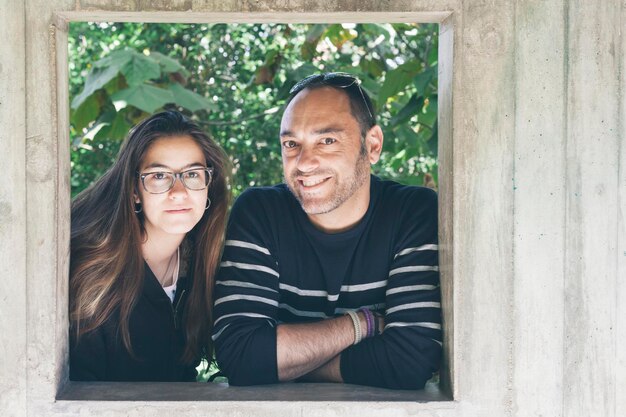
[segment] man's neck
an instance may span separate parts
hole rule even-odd
[[[370,182],[368,178],[361,188],[356,191],[352,196],[337,208],[329,212],[321,214],[307,214],[308,218],[315,227],[324,233],[333,234],[344,232],[354,227],[365,215],[368,209],[370,200]]]

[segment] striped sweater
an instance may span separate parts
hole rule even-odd
[[[333,317],[364,307],[385,314],[385,328],[381,335],[366,339],[342,352],[340,369],[344,382],[401,389],[420,389],[439,367],[442,340],[437,241],[437,197],[432,190],[420,187],[406,186],[372,176],[369,207],[363,219],[349,231],[335,234],[327,234],[315,228],[285,185],[250,189],[240,196],[232,209],[221,267],[216,280],[213,336],[218,364],[233,385],[246,385],[278,382],[276,352],[276,326],[282,323],[305,323]]]

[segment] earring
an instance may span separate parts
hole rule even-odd
[[[207,198],[207,204],[205,208],[206,211],[211,205],[211,200],[208,196]]]
[[[142,212],[142,208],[141,203],[135,203],[134,213],[138,214]],[[139,207],[139,209],[136,208]]]

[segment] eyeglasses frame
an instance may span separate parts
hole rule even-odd
[[[209,187],[212,181],[214,170],[212,167],[205,167],[203,168],[192,168],[177,172],[161,171],[154,171],[143,173],[137,173],[140,180],[145,191],[151,194],[162,194],[170,191],[174,186],[177,178],[187,190],[194,191],[198,191],[203,190]],[[149,175],[156,173],[165,173],[173,175],[174,179],[168,189],[160,192],[153,192],[148,190],[145,184],[145,178]],[[203,188],[195,189],[189,188],[183,179],[183,175],[188,172],[198,170],[203,170],[207,172],[208,178],[207,184]]]

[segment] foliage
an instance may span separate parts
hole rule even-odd
[[[282,180],[280,147],[278,137],[281,107],[292,85],[309,74],[321,71],[344,71],[358,76],[374,102],[379,122],[385,134],[384,152],[373,172],[409,184],[422,184],[429,175],[436,177],[437,133],[437,25],[390,24],[197,24],[74,23],[69,28],[72,164],[72,191],[76,194],[104,172],[114,159],[121,141],[130,127],[154,111],[165,108],[177,108],[192,117],[222,145],[233,161],[234,171],[233,189],[237,195],[248,186],[274,184]]]

